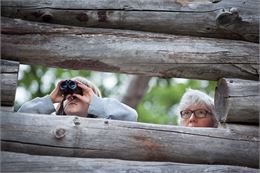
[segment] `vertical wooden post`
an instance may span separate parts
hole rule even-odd
[[[14,61],[10,61],[1,59],[1,110],[9,111],[13,111],[13,109],[15,98],[17,84],[19,67],[19,62]]]
[[[217,114],[220,121],[221,122],[243,123],[252,124],[259,124],[259,107],[260,99],[259,92],[260,82],[258,81],[235,79],[222,78],[218,81],[218,85],[215,94],[215,105]]]

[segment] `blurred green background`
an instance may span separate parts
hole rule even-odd
[[[77,76],[82,76],[87,78],[96,84],[101,90],[103,97],[112,97],[121,100],[127,92],[127,88],[133,76],[134,75],[111,73],[98,72],[81,70],[69,70],[57,68],[48,68],[37,65],[32,66],[26,65],[20,65],[18,81],[18,86],[16,94],[15,109],[17,111],[23,103],[36,97],[41,97],[50,93],[54,88],[57,82],[62,79],[68,79]],[[156,77],[152,77],[149,82],[148,89],[136,107],[139,116],[138,118],[138,122],[164,124],[176,125],[178,116],[177,107],[181,97],[187,88],[197,89],[205,92],[213,97],[216,85],[216,81],[194,80],[175,78],[171,78],[165,79]]]

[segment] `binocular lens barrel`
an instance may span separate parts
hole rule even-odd
[[[63,81],[60,85],[60,90],[64,95],[71,94],[75,93],[83,95],[82,94],[82,89],[78,87],[76,82],[71,80],[67,80]]]

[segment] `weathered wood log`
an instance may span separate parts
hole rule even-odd
[[[258,81],[235,79],[222,78],[218,81],[218,85],[215,94],[215,103],[216,111],[218,118],[220,122],[243,123],[255,124],[259,124],[259,115],[260,95],[259,91],[260,87],[260,82]]]
[[[119,173],[134,172],[157,173],[188,173],[192,172],[209,173],[216,173],[214,172],[223,173],[234,173],[239,172],[254,173],[258,173],[259,170],[251,168],[235,166],[225,165],[209,165],[189,164],[185,164],[170,162],[149,162],[131,161],[111,159],[96,159],[82,158],[60,157],[41,156],[35,155],[30,155],[18,153],[6,152],[1,152],[1,170],[4,172],[53,172],[51,173],[60,172],[71,172],[76,173],[80,172],[103,173]]]
[[[14,110],[14,106],[2,106],[1,104],[0,109],[2,111],[9,111],[13,112]]]
[[[153,0],[124,1],[112,0],[101,0],[97,1],[89,0],[65,1],[61,0],[50,0],[46,2],[46,0],[3,0],[1,6],[1,15],[8,17],[19,18],[28,20],[39,21],[62,24],[79,26],[96,27],[100,27],[137,30],[175,34],[222,38],[247,40],[253,42],[259,42],[259,1],[251,0],[232,0],[226,1],[222,0],[207,0],[198,2],[197,0],[184,1],[178,0],[159,0],[161,1]]]
[[[259,154],[258,150],[259,142],[259,136],[255,132],[256,136],[250,135],[245,135],[224,129],[208,128],[192,128],[129,122],[101,119],[92,119],[69,116],[62,116],[1,112],[1,146],[3,151],[21,152],[30,154],[60,156],[67,156],[95,158],[112,158],[128,160],[149,161],[167,161],[187,163],[206,164],[219,164],[254,167],[259,167]]]
[[[124,73],[139,74],[143,74],[151,76],[193,78],[197,79],[216,80],[222,77],[229,77],[259,80],[259,61],[258,57],[259,53],[259,44],[241,41],[232,41],[232,45],[229,40],[174,36],[170,35],[106,29],[98,29],[74,27],[50,24],[46,24],[5,18],[2,17],[2,52],[2,56],[11,60],[18,60],[22,63],[31,64],[39,64],[52,67],[58,67],[74,69],[78,70],[83,69]]]
[[[1,76],[0,74],[1,80],[1,106],[11,106],[11,108],[14,104],[16,91],[18,77],[19,63],[19,62],[5,60],[1,59]]]
[[[247,135],[258,136],[259,130],[259,126],[257,125],[248,125],[238,124],[226,123],[222,123],[217,127],[221,128],[225,128],[230,130],[236,133],[238,133],[246,136]]]

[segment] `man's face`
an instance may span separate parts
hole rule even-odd
[[[193,105],[189,106],[185,109],[182,111],[186,111],[191,113],[190,117],[186,118],[181,118],[181,124],[182,126],[193,127],[214,127],[214,118],[212,114],[211,110],[209,110],[206,106],[206,105],[201,104],[203,105],[196,104],[198,105]],[[198,114],[196,115],[204,114],[206,112],[210,112],[205,114],[207,115],[204,117],[200,118],[195,116],[196,112]],[[196,111],[195,113],[193,112]]]
[[[88,105],[79,99],[77,98],[72,98],[74,97],[70,95],[69,94],[64,102],[64,112],[68,115],[76,115],[82,117],[86,117],[88,113],[87,114],[88,106]]]

